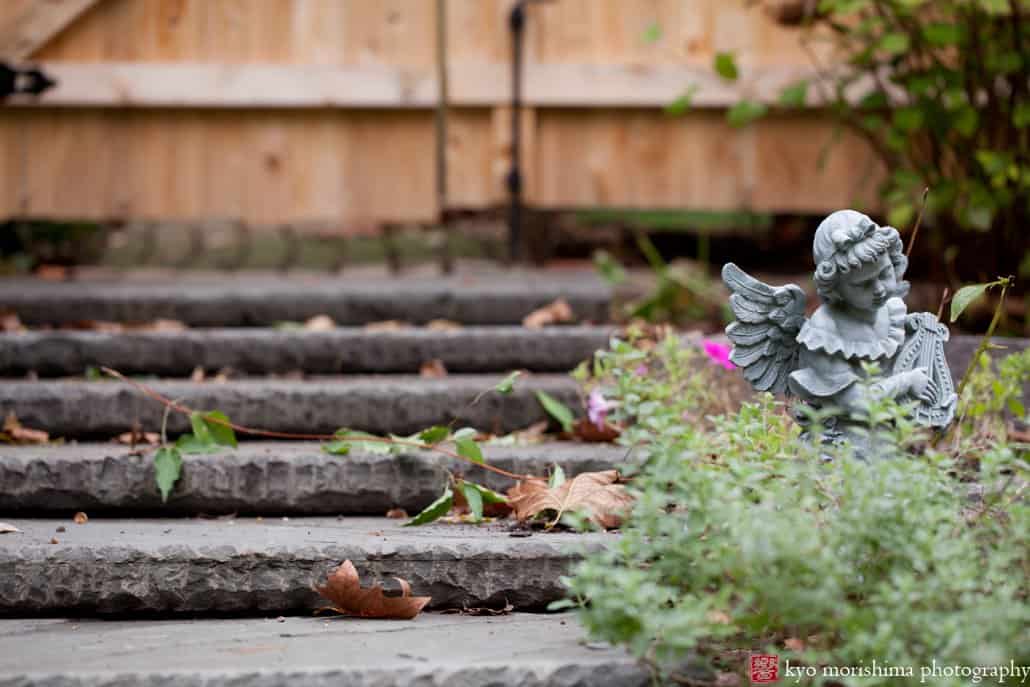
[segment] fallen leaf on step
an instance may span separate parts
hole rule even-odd
[[[581,418],[573,425],[573,434],[578,438],[586,442],[602,442],[607,443],[614,442],[621,434],[620,430],[604,421],[603,428],[600,428],[587,418]]]
[[[607,471],[583,473],[552,488],[543,480],[534,479],[524,480],[508,491],[508,501],[518,520],[524,521],[546,512],[553,513],[552,526],[558,522],[564,513],[573,511],[585,513],[595,524],[605,528],[618,528],[635,500],[622,485],[617,483],[619,478],[618,472],[614,470]]]
[[[0,534],[15,533],[19,533],[22,531],[10,523],[0,522]]]
[[[568,303],[563,299],[559,298],[551,303],[532,312],[523,319],[523,326],[535,329],[554,324],[573,321],[574,317],[572,310]]]
[[[427,329],[434,331],[452,331],[459,330],[463,328],[460,323],[444,319],[435,319],[430,321],[426,325]]]
[[[119,443],[131,446],[142,444],[156,445],[160,443],[160,435],[155,432],[143,432],[135,431],[126,432],[117,436],[114,440]]]
[[[314,587],[316,591],[333,604],[320,610],[332,610],[342,614],[368,618],[409,619],[416,617],[432,597],[412,597],[409,583],[401,578],[395,578],[400,585],[402,592],[401,596],[386,596],[381,585],[377,584],[367,589],[361,587],[357,571],[351,562],[347,560],[329,574],[326,586]]]
[[[446,377],[448,373],[442,361],[438,359],[433,359],[422,364],[420,370],[420,376],[424,378],[439,378]]]
[[[407,513],[404,509],[400,508],[393,508],[386,513],[386,517],[392,519],[406,519],[409,517]]]
[[[0,310],[0,331],[7,332],[24,332],[26,329],[15,312],[11,310]]]
[[[310,318],[305,322],[304,327],[305,330],[314,331],[328,331],[336,328],[336,324],[332,318],[325,314],[321,314]]]
[[[82,512],[76,512],[73,517],[74,523],[80,525],[88,523],[88,517],[86,513]]]
[[[442,614],[455,614],[467,616],[492,616],[509,615],[514,611],[514,607],[506,601],[505,607],[501,608],[471,607],[466,606],[461,608],[447,609],[440,612]]]
[[[7,415],[4,422],[2,430],[4,435],[13,443],[20,444],[46,444],[49,440],[49,434],[44,431],[35,429],[27,428],[21,425],[13,411]]]
[[[199,366],[195,367],[190,376],[190,381],[196,383],[202,382],[206,379],[206,374],[203,368]]]

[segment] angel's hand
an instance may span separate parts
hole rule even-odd
[[[908,392],[921,400],[928,401],[927,396],[933,392],[931,380],[925,368],[920,367],[907,372],[908,378],[907,382]]]
[[[916,394],[917,398],[924,403],[931,405],[935,404],[939,394],[939,385],[932,379],[928,379],[928,383],[922,393]]]

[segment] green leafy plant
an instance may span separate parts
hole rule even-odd
[[[1030,512],[1019,488],[1030,476],[1023,452],[1000,436],[980,445],[974,470],[949,447],[937,451],[907,418],[906,409],[887,398],[869,408],[871,430],[883,436],[881,460],[859,461],[844,448],[832,449],[801,441],[789,409],[766,394],[732,412],[699,417],[699,408],[713,408],[713,389],[734,375],[715,366],[704,367],[700,386],[690,380],[696,353],[669,338],[650,347],[617,340],[593,370],[580,372],[602,382],[627,428],[621,439],[641,458],[632,485],[637,502],[618,543],[586,557],[567,580],[571,598],[591,636],[624,645],[653,668],[659,681],[695,685],[729,684],[718,673],[739,673],[743,667],[742,651],[778,654],[783,678],[783,660],[821,672],[826,667],[894,666],[914,670],[889,677],[809,681],[814,684],[921,685],[921,667],[932,665],[991,666],[1026,663],[1030,656],[1030,614],[1026,607],[1030,562],[1025,542],[1030,530]],[[1030,370],[1030,355],[1002,361],[1002,374],[1020,374],[1011,386],[1020,388]],[[972,381],[962,404],[991,391],[1000,375],[991,375],[992,382]],[[932,684],[967,684],[966,678],[937,678]],[[634,373],[646,364],[647,375]]]

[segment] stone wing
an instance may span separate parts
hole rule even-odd
[[[786,394],[788,375],[797,368],[799,348],[796,337],[805,319],[806,296],[800,287],[793,284],[777,287],[771,286],[752,277],[732,263],[727,263],[722,270],[723,281],[732,292],[730,302],[737,321],[727,326],[726,333],[734,345],[730,358],[733,363],[742,368],[744,375],[756,390]]]

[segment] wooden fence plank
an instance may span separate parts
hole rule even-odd
[[[0,29],[0,59],[17,62],[28,58],[50,40],[63,30],[77,18],[101,0],[42,0],[23,6],[18,14]]]

